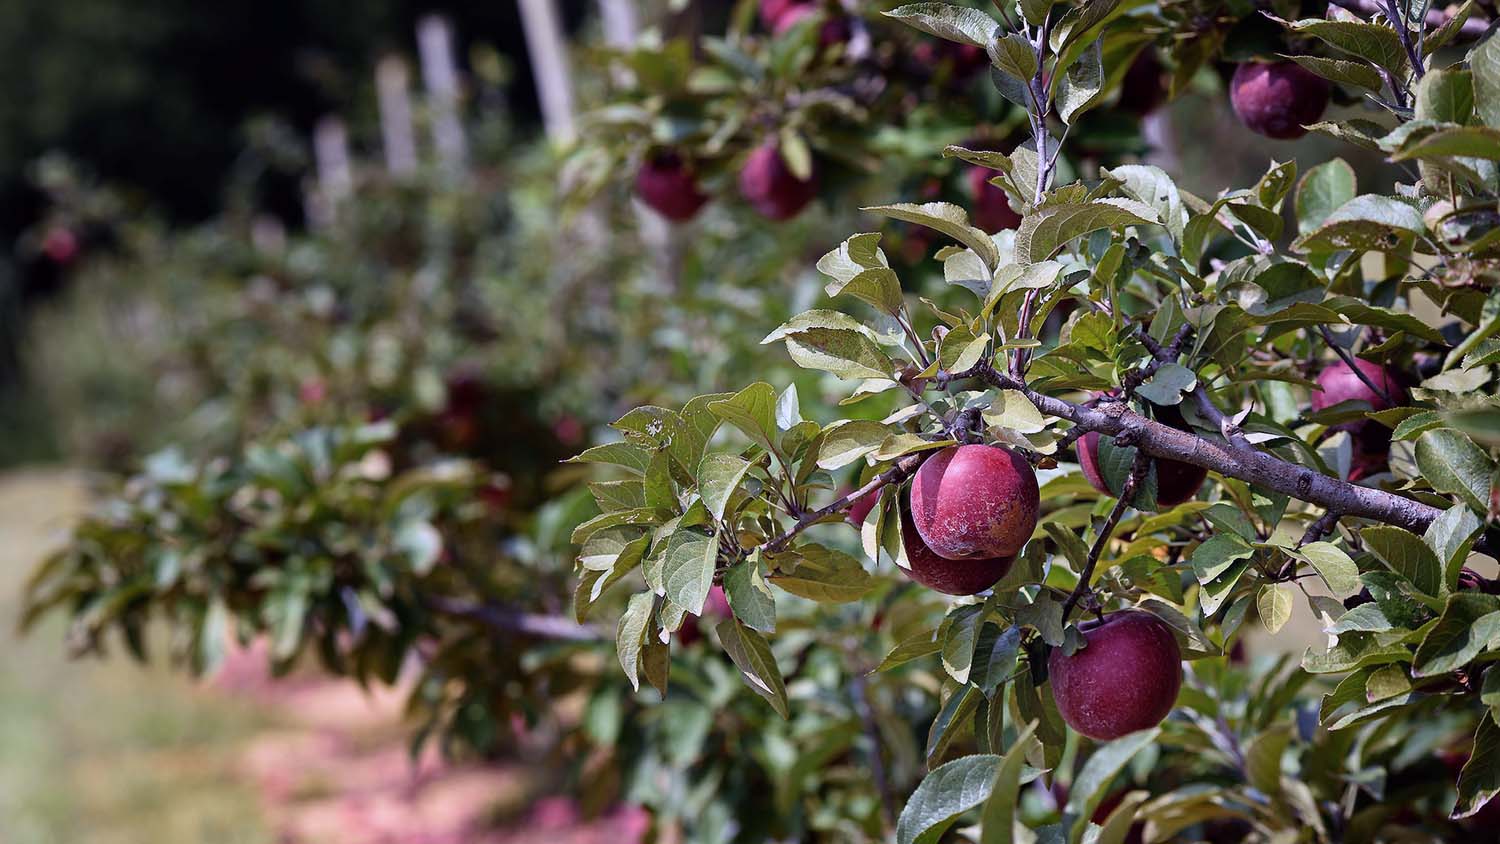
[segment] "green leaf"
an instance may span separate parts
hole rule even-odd
[[[1335,595],[1345,596],[1355,593],[1361,588],[1358,569],[1353,560],[1341,549],[1329,542],[1321,541],[1308,544],[1292,552],[1297,556],[1311,564]]]
[[[1443,565],[1429,547],[1417,535],[1394,526],[1379,525],[1364,528],[1360,533],[1367,549],[1392,570],[1404,577],[1425,594],[1434,596],[1441,595],[1444,574]]]
[[[795,363],[804,368],[826,371],[838,377],[852,380],[873,379],[892,379],[894,366],[888,356],[862,332],[842,329],[814,328],[789,334],[784,337],[788,352]]]
[[[933,2],[904,5],[883,14],[920,30],[944,39],[983,48],[987,46],[993,33],[999,26],[998,22],[984,12],[968,7]]]
[[[1299,234],[1306,234],[1320,227],[1333,212],[1356,197],[1356,176],[1353,168],[1341,158],[1336,158],[1311,168],[1299,183],[1295,197],[1295,205]]]
[[[1449,590],[1456,588],[1460,570],[1467,557],[1475,535],[1483,525],[1476,515],[1465,505],[1457,504],[1447,510],[1430,524],[1423,537],[1423,541],[1432,549],[1443,566],[1445,588]]]
[[[1137,388],[1136,394],[1157,405],[1175,405],[1181,402],[1184,393],[1191,391],[1197,386],[1197,376],[1192,370],[1177,363],[1168,363],[1160,365],[1154,374]]]
[[[1223,651],[1202,632],[1200,628],[1189,619],[1177,608],[1155,597],[1143,599],[1136,607],[1150,613],[1168,625],[1174,636],[1185,659],[1219,656]]]
[[[774,598],[761,572],[758,555],[728,569],[723,578],[723,587],[733,615],[747,626],[765,633],[775,633],[776,619],[776,610]]]
[[[987,614],[983,603],[958,607],[947,616],[939,630],[938,636],[942,643],[941,658],[944,669],[953,680],[960,684],[968,683],[973,662],[978,635]]]
[[[1381,665],[1408,659],[1411,653],[1406,646],[1399,644],[1382,645],[1375,638],[1375,634],[1358,632],[1340,634],[1338,643],[1324,653],[1316,653],[1310,650],[1305,653],[1302,662],[1303,669],[1314,674],[1341,673],[1373,665]]]
[[[999,265],[999,252],[989,235],[971,225],[966,212],[959,206],[943,202],[933,202],[919,205],[907,203],[863,208],[862,210],[930,228],[952,238],[975,252],[990,269]]]
[[[1341,250],[1396,252],[1412,239],[1425,231],[1425,225],[1419,211],[1411,205],[1391,197],[1367,194],[1349,201],[1330,214],[1317,229],[1300,237],[1292,246],[1299,252],[1325,252]]]
[[[1500,130],[1486,127],[1461,127],[1437,131],[1423,136],[1415,142],[1405,145],[1390,158],[1394,161],[1463,157],[1493,160],[1500,160]]]
[[[962,685],[953,691],[940,709],[929,730],[924,756],[929,766],[935,760],[943,757],[952,743],[971,724],[971,718],[983,698],[982,694],[972,686]]]
[[[717,624],[716,631],[722,645],[751,689],[768,701],[783,719],[789,717],[786,691],[782,675],[768,642],[762,634],[732,618]]]
[[[1102,58],[1102,40],[1092,41],[1080,57],[1068,67],[1061,81],[1056,97],[1056,103],[1059,117],[1066,123],[1072,124],[1075,118],[1097,103],[1104,89],[1104,74]]]
[[[1160,734],[1160,728],[1151,728],[1126,735],[1102,745],[1088,759],[1073,782],[1068,798],[1066,819],[1071,818],[1070,842],[1080,841],[1092,815],[1107,795],[1117,775],[1136,755],[1153,743]]]
[[[1293,596],[1288,588],[1274,583],[1268,583],[1261,586],[1257,594],[1257,610],[1262,623],[1268,633],[1275,635],[1290,619],[1294,602]]]
[[[1379,73],[1367,64],[1360,62],[1305,55],[1293,55],[1281,54],[1282,58],[1293,61],[1315,74],[1336,83],[1355,86],[1378,92],[1385,86]]]
[[[1201,584],[1206,584],[1216,579],[1229,570],[1236,561],[1249,559],[1254,553],[1254,548],[1247,541],[1235,534],[1218,533],[1214,535],[1194,549],[1190,559],[1194,574]]]
[[[1420,678],[1448,673],[1467,664],[1480,654],[1500,632],[1500,598],[1472,592],[1460,592],[1450,595],[1437,624],[1429,632],[1415,651],[1412,676]]]
[[[652,615],[655,608],[655,596],[649,592],[641,592],[631,597],[617,625],[616,640],[617,656],[624,672],[634,689],[639,689],[639,680],[641,651],[649,631]]]
[[[615,557],[607,570],[603,571],[587,569],[581,574],[575,592],[575,617],[579,624],[584,623],[591,608],[607,588],[640,565],[650,542],[650,536],[642,536],[623,547]]]
[[[1251,786],[1269,795],[1279,794],[1283,754],[1291,739],[1291,728],[1282,725],[1255,735],[1246,744],[1244,752],[1246,772]]]
[[[1410,71],[1408,58],[1397,34],[1391,27],[1372,23],[1342,20],[1305,19],[1291,23],[1290,28],[1295,32],[1315,37],[1344,52],[1372,63],[1388,71],[1398,79],[1404,79]]]
[[[1025,217],[1015,236],[1014,248],[1017,261],[1029,263],[1048,259],[1071,240],[1098,230],[1118,230],[1131,225],[1155,224],[1161,222],[1153,209],[1137,201],[1123,198],[1106,198],[1083,203],[1068,203],[1046,206]]]
[[[736,456],[727,454],[709,454],[704,456],[697,473],[698,492],[708,510],[717,519],[723,519],[729,501],[751,468],[752,464]]]
[[[996,624],[985,624],[981,630],[974,650],[973,665],[970,677],[972,683],[997,705],[1002,702],[995,696],[1016,671],[1022,628],[1013,624],[1002,631]]]
[[[566,461],[573,463],[592,463],[619,466],[639,475],[644,473],[652,458],[653,452],[645,448],[626,442],[613,442],[592,447]]]
[[[1021,80],[1029,80],[1035,75],[1037,68],[1037,58],[1035,52],[1027,40],[1022,35],[1014,33],[1008,34],[997,33],[997,37],[992,38],[986,46],[993,66],[1002,72]]]
[[[1449,429],[1435,429],[1422,434],[1416,445],[1416,460],[1424,478],[1438,491],[1457,495],[1477,512],[1488,512],[1492,476],[1495,468],[1487,454],[1462,433]]]
[[[904,640],[893,648],[882,660],[875,670],[877,672],[884,672],[917,659],[940,652],[942,644],[937,638],[934,631],[929,630],[914,635]]]
[[[897,822],[896,837],[898,844],[936,844],[946,830],[964,813],[980,805],[992,794],[1003,759],[995,755],[973,755],[955,759],[934,769],[922,780],[904,806]],[[1016,748],[1024,743],[1018,741]]]
[[[777,434],[775,419],[776,394],[774,388],[767,382],[758,382],[745,388],[730,398],[711,401],[708,406],[713,414],[741,431],[752,440],[774,453]]]
[[[1469,71],[1455,68],[1442,69],[1434,68],[1425,74],[1416,86],[1414,111],[1416,119],[1461,124],[1470,123],[1474,115],[1474,96],[1473,77]],[[1500,156],[1492,151],[1491,155]]]
[[[1480,43],[1469,55],[1470,68],[1473,75],[1476,113],[1484,124],[1492,128],[1500,129],[1500,42],[1491,37]]]
[[[1482,809],[1500,790],[1500,728],[1496,724],[1493,714],[1488,714],[1480,720],[1469,758],[1460,772],[1458,784],[1458,800],[1451,816],[1456,819],[1470,817]],[[1500,66],[1500,55],[1496,55],[1495,64]],[[1493,46],[1496,42],[1492,37],[1488,43]]]
[[[982,413],[986,425],[1006,428],[1024,434],[1040,433],[1046,426],[1046,419],[1025,394],[1017,390],[1000,390],[996,394],[989,408]]]
[[[701,615],[705,601],[712,586],[718,550],[718,535],[704,535],[693,527],[676,530],[669,538],[662,560],[662,580],[665,596],[674,604],[695,615]]]
[[[854,420],[831,426],[825,430],[817,461],[818,468],[836,470],[855,462],[879,448],[892,431],[891,427],[883,423],[869,420]]]
[[[1371,673],[1366,683],[1366,697],[1369,702],[1373,703],[1409,693],[1412,687],[1406,670],[1399,663],[1378,668]]]
[[[1037,726],[1034,722],[1021,729],[1011,747],[995,768],[988,794],[977,799],[982,802],[980,844],[1015,844],[1014,832],[1017,812],[1021,802],[1019,794],[1026,749]],[[928,844],[936,842],[942,831],[941,827],[936,834],[913,840]],[[964,811],[960,809],[952,814],[944,827]],[[901,826],[898,821],[898,843],[907,844],[901,835]],[[903,809],[902,820],[908,814]]]
[[[771,582],[785,591],[815,601],[836,603],[853,601],[864,597],[873,585],[873,579],[857,559],[847,554],[812,543],[796,547],[794,551],[775,555],[774,562],[778,573],[771,576]]]
[[[1158,220],[1167,228],[1174,238],[1181,239],[1186,224],[1185,207],[1179,190],[1170,176],[1157,166],[1129,164],[1103,171],[1102,176],[1122,182],[1119,189],[1126,196],[1150,207],[1155,211]]]

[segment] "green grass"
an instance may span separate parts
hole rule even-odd
[[[139,667],[121,652],[108,660],[69,661],[64,645],[61,619],[49,620],[25,638],[14,638],[20,586],[29,568],[64,529],[83,498],[77,478],[47,471],[0,476],[0,711],[0,842],[6,844],[259,844],[273,840],[261,818],[257,795],[236,767],[242,743],[262,723],[253,711],[209,690],[199,689],[163,666]]]

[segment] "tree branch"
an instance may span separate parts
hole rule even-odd
[[[1329,510],[1312,523],[1298,542],[1297,547],[1300,548],[1306,545],[1320,540],[1334,529],[1340,517],[1339,513],[1334,510]]]
[[[896,465],[877,476],[862,487],[847,494],[821,509],[804,514],[791,528],[763,544],[762,549],[767,552],[781,551],[795,536],[828,516],[848,508],[855,501],[891,483],[898,483],[913,474],[922,462],[922,454],[909,454],[899,459]]]
[[[606,640],[606,636],[592,627],[584,626],[565,618],[526,613],[496,604],[467,602],[443,597],[434,597],[426,600],[429,607],[441,613],[479,622],[499,632],[566,641],[589,642]]]
[[[1131,470],[1123,485],[1118,499],[1101,527],[1093,545],[1090,549],[1077,584],[1063,606],[1061,619],[1065,622],[1082,596],[1091,590],[1091,583],[1094,571],[1104,550],[1129,503],[1133,499],[1136,488],[1149,470],[1150,459],[1142,449],[1136,453]]]
[[[1179,430],[1135,414],[1122,402],[1113,402],[1094,409],[1040,393],[996,371],[987,361],[960,375],[977,378],[994,387],[1021,391],[1043,414],[1066,420],[1089,431],[1116,437],[1129,431],[1133,445],[1150,456],[1174,460],[1194,465],[1351,516],[1392,524],[1420,534],[1442,512],[1435,507],[1382,490],[1353,485],[1258,450],[1232,448],[1187,431]]]
[[[1387,14],[1381,3],[1376,0],[1332,0],[1332,4],[1353,12],[1366,15],[1377,14]],[[1491,23],[1488,19],[1470,17],[1462,26],[1460,33],[1465,36],[1477,37],[1485,33]],[[1436,29],[1446,24],[1453,17],[1448,13],[1438,10],[1431,10],[1426,14],[1425,23],[1428,28]]]

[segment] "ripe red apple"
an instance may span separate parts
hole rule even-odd
[[[43,237],[42,248],[43,253],[53,262],[60,265],[71,263],[76,257],[79,251],[79,241],[73,231],[65,227],[57,226],[47,230]]]
[[[852,34],[848,19],[844,15],[829,13],[819,29],[819,47],[824,48],[847,42]],[[773,33],[779,37],[806,19],[819,13],[821,9],[818,4],[811,2],[793,4],[777,18],[772,28]]]
[[[326,382],[320,378],[310,378],[300,382],[298,390],[299,399],[303,404],[314,405],[322,403],[327,397],[328,391]]]
[[[1233,109],[1245,126],[1256,133],[1277,139],[1296,139],[1306,134],[1305,125],[1319,121],[1328,103],[1331,88],[1326,80],[1290,61],[1271,63],[1247,63],[1239,65],[1230,82],[1230,96]]]
[[[1014,555],[983,559],[952,560],[939,556],[924,542],[913,521],[910,507],[903,505],[900,509],[902,524],[902,539],[910,567],[905,573],[915,581],[935,591],[952,595],[973,595],[988,589],[1006,575],[1015,560]]]
[[[1311,394],[1311,406],[1314,411],[1319,411],[1346,401],[1366,401],[1375,412],[1397,406],[1405,401],[1406,392],[1391,370],[1369,361],[1355,358],[1355,365],[1380,391],[1374,390],[1347,364],[1341,360],[1324,368],[1316,378],[1318,386]],[[1353,441],[1354,455],[1350,475],[1352,481],[1380,472],[1386,465],[1393,430],[1373,420],[1366,419],[1340,424],[1334,430],[1348,431]]]
[[[696,174],[690,164],[675,152],[661,152],[646,158],[638,171],[635,185],[637,193],[645,204],[667,219],[677,223],[693,218],[709,199],[699,190]]]
[[[1147,47],[1136,56],[1122,78],[1118,108],[1143,117],[1159,108],[1166,99],[1167,89],[1163,79],[1165,69],[1160,62],[1153,47]]]
[[[990,183],[989,178],[999,174],[988,168],[976,165],[969,168],[967,176],[969,190],[973,199],[972,220],[975,226],[989,233],[1018,228],[1023,218],[1014,211],[1004,190]]]
[[[811,5],[810,0],[760,0],[759,11],[763,25],[769,30],[776,31],[782,18],[798,6]]]
[[[731,608],[722,586],[715,584],[710,589],[701,616],[688,613],[677,633],[678,641],[684,646],[689,646],[702,638],[699,622],[700,618],[719,619],[728,619],[731,615]]]
[[[1087,645],[1070,657],[1060,648],[1053,648],[1047,664],[1054,698],[1063,720],[1076,731],[1097,740],[1109,740],[1159,724],[1173,709],[1182,680],[1181,654],[1170,628],[1156,617],[1140,610],[1126,610],[1078,625]]]
[[[912,517],[918,534],[933,553],[950,560],[987,559],[1012,556],[1021,550],[1036,528],[1039,505],[1039,489],[1034,472],[1024,459],[1008,449],[986,445],[949,446],[926,460],[915,475],[910,494]]]
[[[816,171],[807,181],[799,180],[782,159],[778,146],[774,141],[768,141],[751,152],[739,174],[739,187],[743,196],[757,212],[774,221],[783,221],[793,218],[805,208],[817,194]]]
[[[1157,505],[1162,508],[1175,506],[1195,497],[1207,477],[1207,470],[1195,465],[1173,460],[1153,458],[1157,480]],[[1106,495],[1115,495],[1107,483],[1099,463],[1099,451],[1100,434],[1091,432],[1079,439],[1076,451],[1083,473],[1092,487]],[[1177,406],[1160,406],[1152,404],[1152,413],[1157,422],[1182,430],[1189,428]]]
[[[850,506],[846,516],[848,521],[857,528],[861,527],[868,515],[879,502],[881,495],[881,489],[876,489],[855,500]]]

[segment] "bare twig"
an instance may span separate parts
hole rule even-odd
[[[1329,510],[1312,523],[1300,539],[1297,545],[1298,548],[1320,540],[1333,531],[1341,515],[1335,510]]]
[[[1021,391],[1043,414],[1069,421],[1084,430],[1116,437],[1131,431],[1132,444],[1151,456],[1185,462],[1351,516],[1378,521],[1421,533],[1442,511],[1427,504],[1382,490],[1354,485],[1255,449],[1231,448],[1195,434],[1155,422],[1131,411],[1123,402],[1107,403],[1096,409],[1043,394],[995,370],[987,361],[960,375],[977,378],[994,387]]]
[[[1411,64],[1415,78],[1420,80],[1424,73],[1423,60],[1417,45],[1413,41],[1412,35],[1405,16],[1399,9],[1395,0],[1385,0],[1385,13],[1396,31]]]
[[[899,483],[916,471],[925,455],[919,453],[907,455],[899,459],[895,466],[878,475],[862,487],[847,494],[830,504],[818,510],[805,513],[791,528],[764,543],[762,549],[768,552],[780,551],[797,535],[826,517],[846,509],[859,499],[891,483]]]
[[[850,691],[867,739],[872,744],[868,756],[871,775],[881,802],[881,812],[884,823],[888,829],[896,822],[895,802],[885,770],[879,727],[875,719],[867,682],[864,673],[855,673],[850,682]]]
[[[427,605],[438,612],[479,622],[499,632],[556,640],[586,642],[606,640],[606,636],[592,627],[581,625],[571,620],[560,617],[527,613],[496,604],[467,602],[449,598],[435,597],[427,600]]]
[[[1090,584],[1097,564],[1118,523],[1134,496],[1136,488],[1149,470],[1150,458],[1142,451],[1137,451],[1131,470],[1122,487],[1119,498],[1100,528],[1093,545],[1090,549],[1077,585],[1063,605],[1062,618],[1064,622],[1083,595],[1091,591]]]

